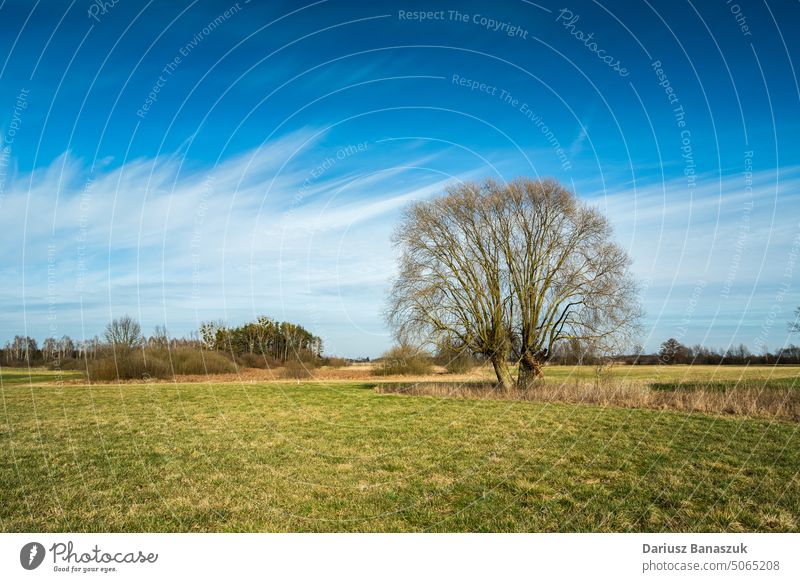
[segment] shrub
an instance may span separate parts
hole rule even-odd
[[[172,378],[176,375],[196,375],[230,373],[236,370],[235,364],[220,352],[188,348],[164,349],[119,349],[115,351],[106,348],[97,358],[88,360],[88,376],[91,381],[135,380],[155,378]],[[87,363],[83,360],[75,360],[81,364],[76,369],[82,369]]]
[[[424,351],[418,348],[406,345],[402,345],[393,348],[383,354],[377,368],[374,372],[379,375],[423,375],[431,372],[433,364],[432,358]]]
[[[320,358],[313,352],[309,350],[305,349],[291,351],[288,355],[288,360],[297,360],[306,364],[312,367],[316,367],[319,362]]]
[[[272,357],[256,353],[246,353],[236,357],[236,362],[240,367],[266,369],[272,369],[280,366],[281,364]]]
[[[164,360],[169,364],[176,375],[211,374],[231,373],[236,371],[236,366],[230,359],[220,352],[209,350],[204,350],[188,348],[177,348],[169,351],[165,350],[151,351],[158,354],[159,358]]]
[[[346,367],[350,365],[350,363],[347,359],[338,357],[325,357],[321,359],[321,365],[339,368]]]
[[[123,348],[115,351],[105,350],[102,355],[88,361],[88,376],[91,381],[107,381],[133,379],[168,378],[172,377],[172,372],[168,363],[153,354],[146,354],[140,349]]]
[[[75,358],[70,358],[61,360],[58,362],[52,361],[47,364],[48,369],[53,370],[57,369],[66,370],[72,370],[85,371],[87,366],[85,357],[77,357]]]
[[[441,347],[436,358],[436,363],[445,367],[449,374],[462,374],[468,372],[482,363],[468,350],[451,346]]]
[[[312,377],[313,375],[314,364],[310,362],[305,362],[295,359],[291,359],[285,363],[284,371],[284,375],[286,378],[299,380]]]

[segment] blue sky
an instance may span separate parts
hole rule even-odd
[[[670,335],[688,343],[778,348],[791,340],[786,323],[797,305],[800,241],[800,92],[797,75],[799,5],[794,2],[423,2],[96,2],[2,2],[0,3],[0,272],[0,342],[15,335],[92,337],[113,317],[127,312],[139,318],[147,334],[158,324],[181,336],[208,318],[238,323],[262,314],[298,322],[322,336],[330,354],[376,356],[392,342],[381,315],[395,265],[389,236],[405,204],[437,195],[448,183],[485,178],[554,177],[609,214],[618,240],[632,255],[646,313],[642,343],[651,350]]]

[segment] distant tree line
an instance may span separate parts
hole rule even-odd
[[[757,364],[800,364],[800,347],[791,344],[774,352],[765,351],[760,354],[753,354],[745,344],[717,349],[710,348],[699,345],[689,346],[684,345],[674,338],[671,338],[661,344],[659,351],[655,354],[634,354],[632,363],[647,364],[660,364],[665,365],[678,364],[734,365]]]
[[[56,360],[65,360],[83,358],[95,358],[100,348],[103,344],[98,336],[85,340],[73,340],[69,335],[64,335],[60,338],[46,337],[40,348],[35,337],[16,335],[13,340],[7,341],[0,351],[0,362],[6,366],[27,365],[33,365]]]
[[[596,365],[610,361],[635,365],[675,365],[679,364],[734,365],[760,364],[764,365],[783,364],[800,364],[800,346],[790,344],[773,352],[767,351],[760,354],[753,354],[745,344],[723,348],[710,348],[698,344],[691,346],[684,345],[673,337],[662,343],[658,351],[654,353],[646,353],[641,346],[634,348],[634,353],[628,355],[608,356],[589,345],[577,342],[565,342],[558,346],[551,360],[552,363],[567,365]]]
[[[688,347],[675,338],[670,338],[661,344],[658,351],[654,353],[645,353],[643,346],[635,346],[631,355],[611,355],[593,342],[574,339],[562,342],[555,347],[551,359],[552,363],[564,365],[596,365],[611,362],[645,365],[700,364],[711,365],[735,365],[758,364],[766,365],[781,364],[800,364],[800,346],[790,344],[773,352],[766,350],[759,354],[753,354],[745,344],[723,348],[711,348],[696,344]],[[788,322],[788,333],[800,333],[800,306],[794,311],[794,319]]]
[[[152,335],[145,337],[142,333],[140,324],[132,317],[126,315],[113,319],[106,327],[102,338],[96,335],[88,340],[75,340],[67,335],[46,338],[40,346],[34,337],[17,335],[0,349],[0,366],[48,366],[52,368],[86,370],[91,379],[105,380],[127,378],[168,377],[172,375],[235,372],[238,366],[263,368],[284,367],[293,378],[308,375],[309,369],[341,360],[322,357],[323,344],[321,339],[300,325],[264,317],[240,326],[229,326],[222,322],[203,322],[198,331],[185,338],[171,337],[164,326],[156,326]]]

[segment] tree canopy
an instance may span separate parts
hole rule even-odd
[[[254,322],[249,322],[237,327],[230,327],[222,322],[203,322],[200,327],[200,336],[206,348],[228,351],[235,355],[253,354],[271,357],[284,363],[290,359],[297,359],[304,354],[316,357],[321,356],[323,348],[322,340],[300,325],[287,322],[279,322],[262,315]]]

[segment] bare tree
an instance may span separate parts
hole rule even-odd
[[[44,341],[41,348],[43,358],[48,361],[54,359],[54,358],[58,352],[58,344],[56,339],[52,337],[47,337]]]
[[[149,343],[152,347],[159,349],[167,349],[169,346],[169,335],[168,331],[166,327],[162,325],[156,325],[153,334],[150,338]]]
[[[541,374],[541,365],[550,358],[559,342],[579,342],[605,352],[616,349],[635,331],[640,313],[635,283],[628,273],[630,258],[611,239],[611,226],[599,212],[584,204],[555,181],[517,180],[504,186],[488,180],[483,185],[468,183],[449,189],[443,197],[411,206],[393,236],[400,251],[400,272],[391,292],[388,318],[399,337],[437,344],[454,341],[491,360],[502,388],[513,386],[508,363],[510,357],[519,364],[519,384]]]
[[[800,306],[795,311],[795,317],[794,321],[789,322],[789,331],[795,333],[800,333]]]
[[[140,324],[128,314],[114,319],[106,326],[105,337],[108,343],[117,348],[134,348],[140,346],[143,341]]]
[[[59,359],[62,360],[69,358],[72,358],[75,350],[75,344],[72,338],[67,335],[63,335],[61,339],[58,342],[58,351]]]

